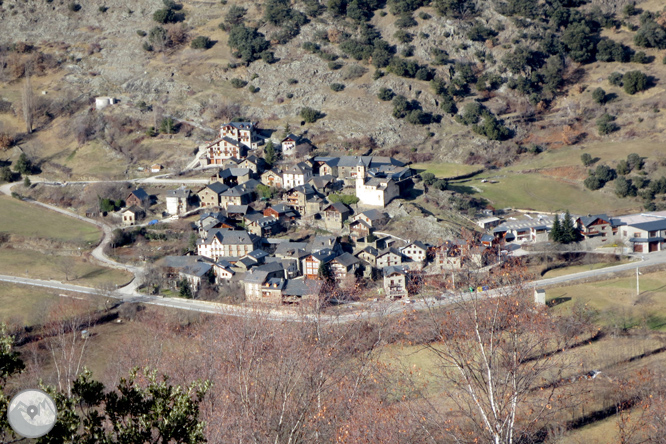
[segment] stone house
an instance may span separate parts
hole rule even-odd
[[[261,181],[265,186],[273,187],[278,189],[283,188],[283,179],[282,172],[278,169],[272,169],[264,172],[261,176]]]
[[[258,247],[259,239],[258,237],[242,230],[216,229],[209,232],[206,239],[201,239],[197,241],[197,250],[199,255],[217,261],[221,258],[232,258],[236,259],[245,256]]]
[[[401,254],[415,262],[426,262],[427,247],[421,242],[417,240],[408,244],[400,249]]]
[[[175,190],[171,190],[167,191],[166,196],[166,205],[167,213],[173,215],[179,215],[185,213],[189,210],[189,200],[191,195],[191,191],[183,186]]]
[[[311,166],[304,162],[300,162],[287,169],[283,174],[283,180],[284,188],[288,190],[292,189],[299,186],[305,185],[313,176],[313,171]]]
[[[376,259],[376,268],[381,269],[386,267],[399,265],[402,264],[402,255],[398,249],[392,248],[387,248],[377,254]]]
[[[130,192],[125,201],[127,207],[135,206],[143,208],[148,208],[150,205],[150,197],[146,191],[141,188],[139,188],[131,192]]]
[[[220,195],[230,188],[222,182],[214,182],[201,189],[197,194],[200,204],[201,208],[210,207],[220,207]]]
[[[135,225],[139,220],[145,216],[145,213],[143,209],[135,205],[133,205],[125,210],[121,213],[122,217],[122,221],[124,225],[131,226]]]
[[[398,266],[391,266],[383,269],[384,290],[387,298],[392,299],[407,297],[408,293],[406,283],[407,274],[403,268]]]
[[[331,204],[327,205],[323,210],[323,218],[327,229],[339,230],[343,228],[344,224],[344,221],[346,221],[351,213],[351,210],[347,206],[340,202],[338,202]]]

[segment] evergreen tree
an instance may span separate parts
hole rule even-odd
[[[270,139],[266,144],[264,151],[264,158],[266,162],[270,165],[274,164],[276,160],[276,154],[274,146],[272,141]]]
[[[181,279],[183,280],[179,282],[179,293],[180,297],[185,297],[183,298],[191,299],[193,295],[192,296],[192,291],[189,282],[185,279]]]
[[[554,219],[552,228],[549,236],[552,241],[556,242],[560,242],[562,235],[562,229],[561,224],[559,219],[559,215],[556,214]]]
[[[571,219],[571,216],[568,209],[565,214],[565,217],[562,223],[562,229],[561,227],[562,232],[560,242],[566,244],[578,241],[577,231]]]

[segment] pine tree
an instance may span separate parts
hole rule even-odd
[[[274,146],[272,141],[269,140],[266,144],[264,151],[264,158],[266,162],[270,165],[274,164],[276,160],[276,154]]]
[[[561,241],[562,233],[562,229],[561,224],[559,219],[559,215],[556,214],[554,219],[552,228],[549,236],[551,240],[555,242],[559,242]]]
[[[571,219],[571,216],[568,209],[565,214],[565,218],[562,224],[562,231],[561,242],[566,244],[577,241],[577,234],[576,229]]]

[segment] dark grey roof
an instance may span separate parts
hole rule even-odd
[[[139,188],[129,193],[135,196],[139,199],[143,201],[149,198],[149,196],[147,192],[141,188]]]
[[[243,276],[243,282],[246,283],[263,284],[266,280],[269,274],[269,271],[258,270],[259,267],[254,267]]]
[[[359,219],[350,223],[350,226],[354,224],[360,224],[368,228],[369,229],[373,227],[370,225],[362,219]]]
[[[405,246],[400,249],[401,250],[405,249],[406,248],[410,245],[413,245],[426,251],[427,251],[427,248],[425,244],[418,240],[411,242]]]
[[[334,247],[337,242],[337,238],[334,236],[329,236],[317,235],[311,241],[307,243],[306,249],[311,252],[315,252],[323,249],[330,248]]]
[[[361,214],[365,216],[370,220],[372,221],[382,219],[386,217],[386,213],[380,211],[375,209],[370,209],[372,210],[367,210],[359,214]]]
[[[338,212],[342,214],[349,213],[347,214],[351,213],[351,210],[346,205],[341,202],[335,202],[335,203],[328,205],[325,209],[324,207],[324,211],[331,207],[335,209]]]
[[[403,275],[407,275],[405,269],[401,266],[389,266],[383,268],[383,275],[385,276],[389,276],[393,274],[398,273]]]
[[[630,227],[641,230],[650,231],[666,230],[666,219],[661,219],[661,220],[631,224],[627,224],[628,227]]]
[[[362,251],[370,254],[376,257],[379,254],[377,249],[371,246],[366,246]]]
[[[252,173],[252,170],[248,168],[229,168],[229,173],[234,177],[238,177],[247,175]]]
[[[598,219],[601,219],[605,221],[610,222],[610,218],[605,214],[596,214],[598,215],[585,216],[581,216],[580,219],[583,226],[587,227]]]
[[[281,278],[271,278],[261,285],[264,287],[269,288],[269,287],[274,290],[282,290],[286,284],[285,280]]]
[[[122,212],[131,212],[135,214],[142,213],[144,212],[144,210],[134,205],[131,206]]]
[[[248,269],[253,266],[256,265],[257,265],[257,261],[252,258],[246,256],[238,261],[237,264],[240,263]]]
[[[222,268],[229,268],[233,265],[230,262],[224,259],[218,259],[218,262],[217,260],[216,265]]]
[[[649,238],[630,238],[629,241],[632,242],[659,242],[664,241],[664,237],[651,237]]]
[[[302,257],[307,255],[306,250],[308,244],[304,242],[283,242],[279,244],[278,243],[275,253],[276,256],[289,257]]]
[[[311,166],[304,162],[299,162],[291,167],[285,171],[285,174],[304,174],[307,172],[312,170]]]
[[[168,190],[166,194],[167,197],[188,198],[190,196],[191,192],[191,191],[183,186],[182,186],[177,189],[173,190]]]
[[[290,139],[296,142],[298,142],[300,139],[301,138],[295,135],[290,133],[284,138],[283,138],[281,142],[283,142],[288,139]]]
[[[393,247],[389,247],[381,251],[377,256],[378,257],[380,257],[386,254],[391,253],[395,254],[401,257],[402,257],[402,255],[400,251]]]
[[[224,229],[217,229],[209,231],[206,240],[201,243],[208,244],[212,242],[213,238],[217,237],[220,243],[224,245],[249,245],[253,244],[252,239],[252,235],[243,230],[231,230],[226,228]]]
[[[255,267],[255,270],[262,271],[270,273],[273,272],[283,271],[285,269],[284,268],[281,262],[271,262]]]
[[[297,191],[305,194],[306,195],[311,195],[316,194],[316,190],[313,188],[311,184],[307,183],[306,184],[295,187],[290,191],[292,192]]]
[[[291,279],[286,281],[286,285],[282,293],[286,296],[296,296],[300,297],[314,295],[318,295],[324,282],[317,280],[311,280]]]
[[[291,211],[291,208],[285,204],[276,204],[271,207],[269,207],[280,214],[282,213],[286,213]]]
[[[247,214],[249,206],[247,205],[228,205],[227,208],[227,214],[240,214],[244,215]]]
[[[491,242],[494,240],[494,236],[493,236],[489,234],[485,234],[481,237],[481,241],[484,242]]]
[[[270,255],[268,255],[268,253],[261,249],[256,249],[249,253],[247,256],[260,260],[265,258]]]
[[[346,252],[341,255],[335,258],[334,261],[339,263],[346,267],[350,267],[351,266],[359,263],[360,262],[358,258],[347,252]]]
[[[202,212],[200,215],[199,220],[202,221],[205,219],[210,217],[222,222],[226,220],[225,214],[224,213],[219,211],[214,211],[216,212]]]
[[[163,264],[168,267],[175,268],[181,273],[190,275],[200,277],[207,273],[212,267],[212,265],[204,260],[201,256],[166,256],[163,260]]]
[[[235,128],[245,130],[254,128],[254,123],[252,122],[230,122],[221,126],[231,126]]]
[[[220,194],[229,189],[229,187],[223,183],[221,182],[215,182],[210,184],[205,188],[208,188],[214,192],[218,194]]]
[[[318,261],[323,263],[327,263],[336,258],[337,256],[338,255],[329,248],[326,248],[311,254],[312,257]]]

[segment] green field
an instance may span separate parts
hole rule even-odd
[[[0,270],[5,274],[38,279],[52,279],[65,282],[66,274],[70,274],[68,283],[92,287],[114,285],[122,286],[131,281],[133,275],[124,271],[103,267],[87,261],[84,256],[63,256],[42,254],[37,251],[0,248]],[[66,260],[72,270],[65,270],[62,264]]]
[[[451,184],[451,188],[455,190],[459,185],[466,191],[480,191],[475,196],[487,199],[497,208],[504,208],[508,207],[541,211],[563,211],[568,209],[573,213],[584,214],[602,212],[629,211],[640,205],[632,199],[619,199],[615,194],[602,191],[591,191],[585,188],[580,184],[573,184],[538,174],[518,174],[510,173],[494,179],[497,183],[483,182],[478,178],[459,184]]]
[[[636,293],[636,280],[635,276],[613,279],[604,281],[558,288],[546,288],[546,300],[562,302],[554,307],[555,312],[571,309],[575,303],[582,303],[597,311],[597,323],[603,326],[614,326],[627,327],[642,326],[655,330],[666,330],[666,273],[662,272],[645,273],[640,276],[640,297]]]
[[[101,230],[95,226],[79,220],[6,196],[0,196],[0,232],[3,232],[26,237],[50,239],[56,241],[72,242],[85,246],[95,244],[101,239]]]
[[[447,178],[456,177],[484,170],[480,165],[468,165],[453,163],[416,163],[409,166],[418,173],[427,172],[434,174],[436,177],[445,179]]]

